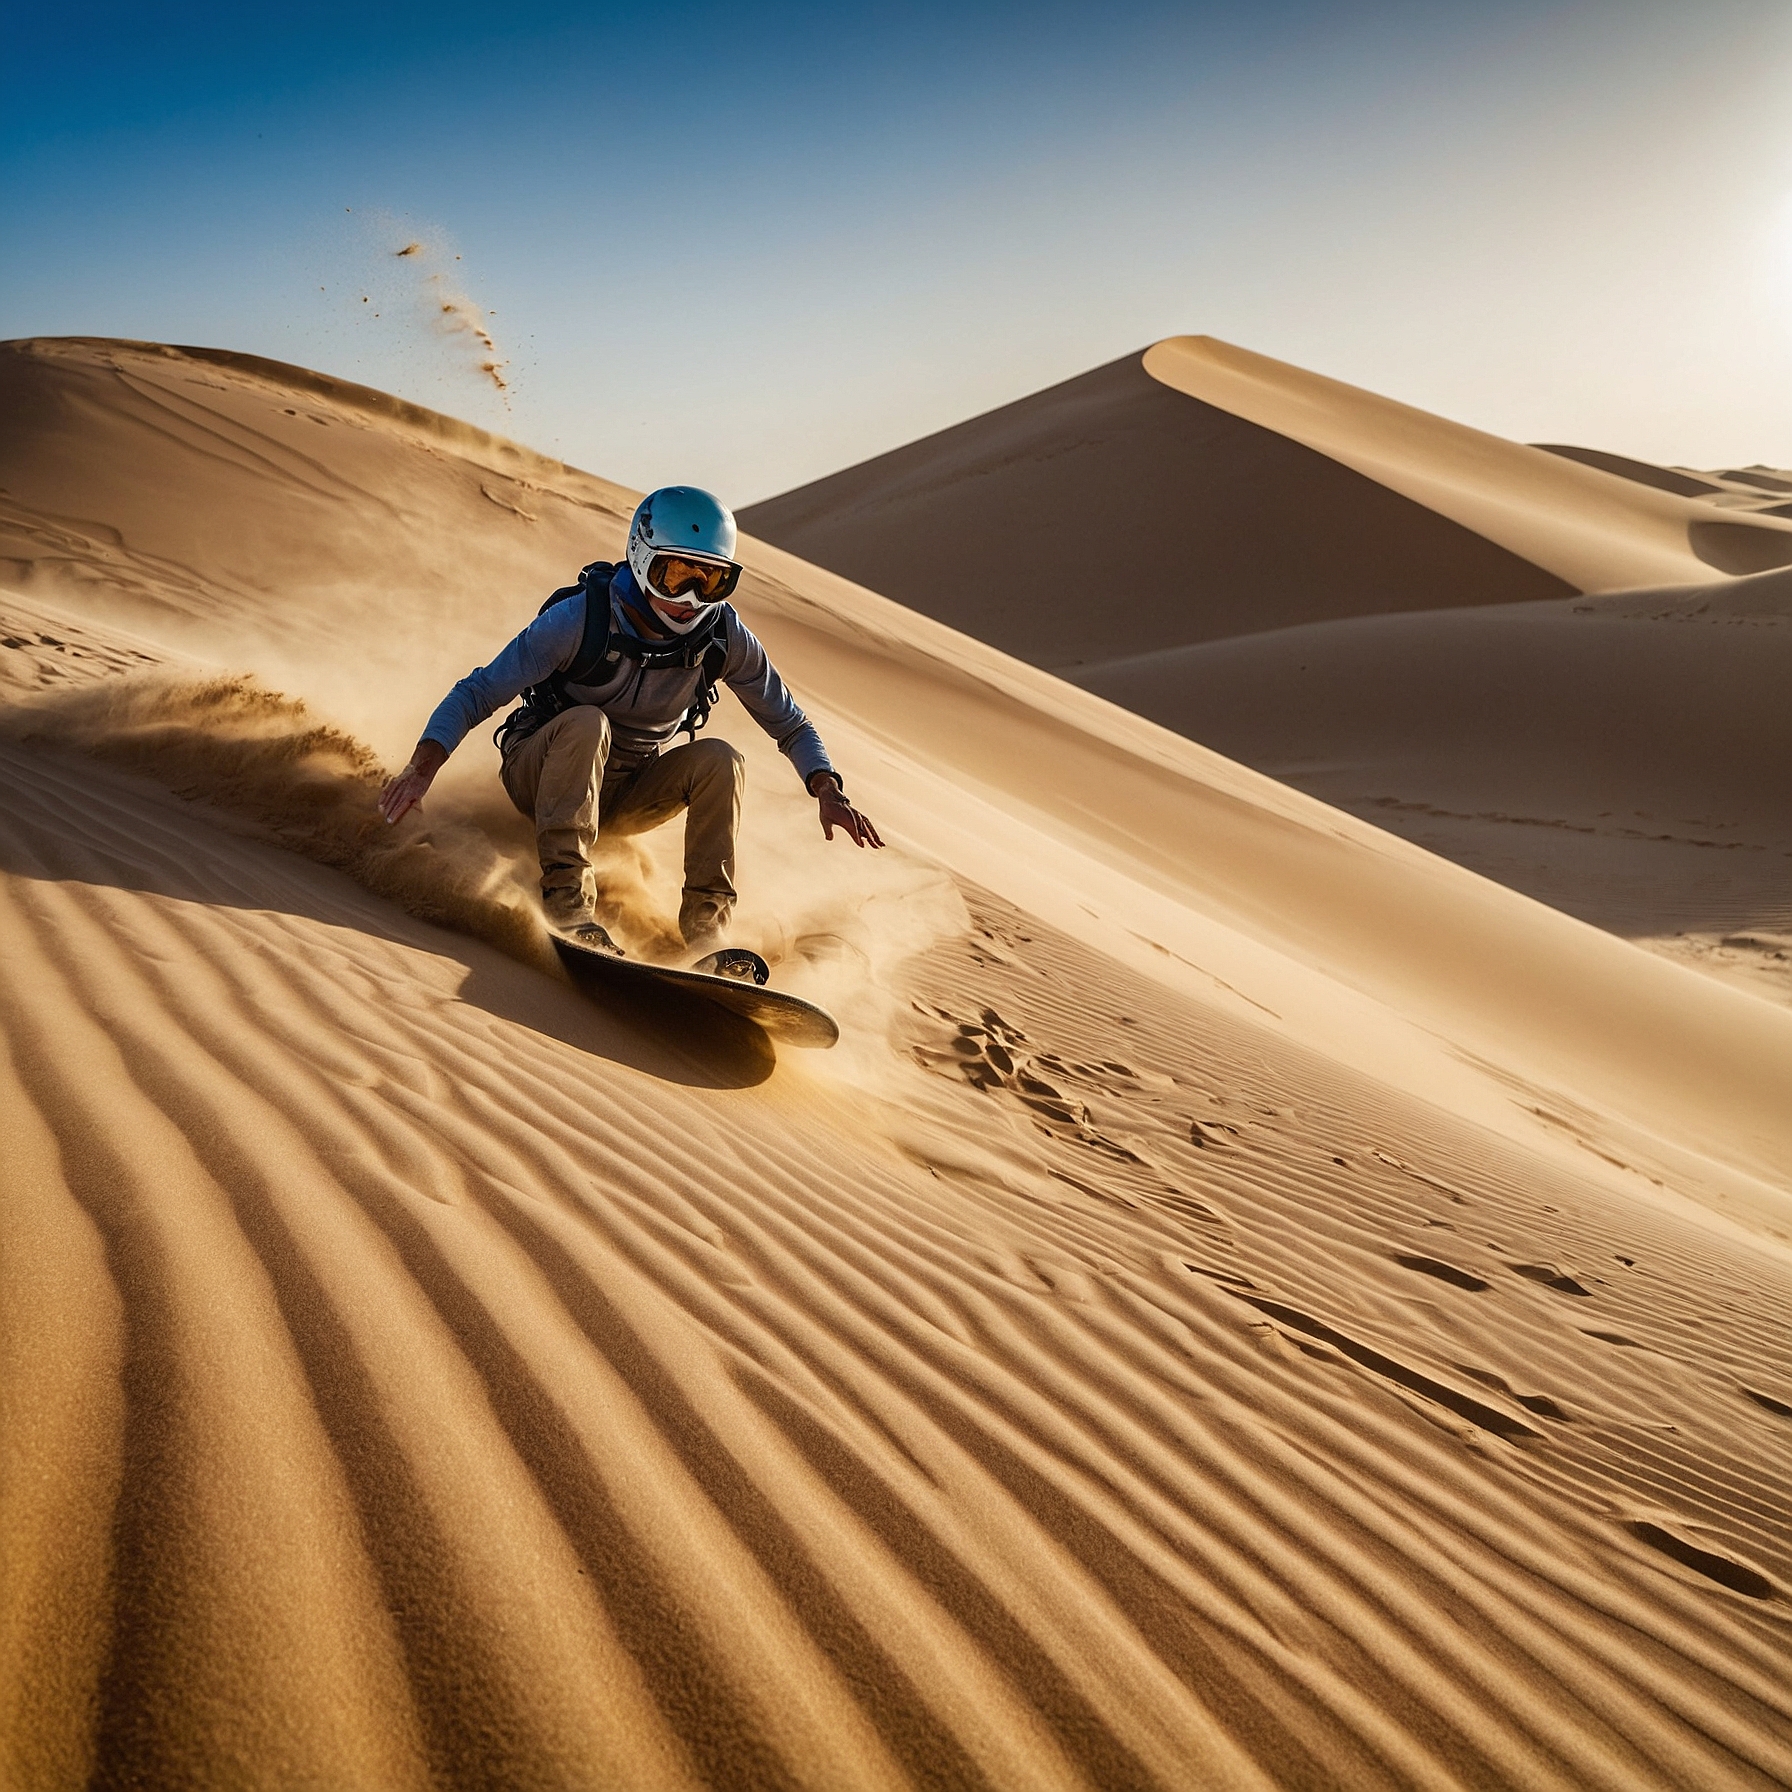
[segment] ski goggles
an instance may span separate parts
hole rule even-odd
[[[669,599],[689,598],[706,603],[721,601],[735,589],[741,570],[738,564],[731,562],[699,560],[668,552],[654,554],[648,569],[649,584],[654,591]]]

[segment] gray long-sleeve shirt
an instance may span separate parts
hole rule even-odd
[[[581,642],[585,611],[584,599],[574,598],[555,604],[529,624],[492,661],[458,681],[432,714],[422,736],[452,753],[467,733],[525,690],[572,663]],[[645,669],[626,655],[604,670],[603,683],[565,687],[571,700],[600,707],[609,718],[613,729],[610,770],[625,770],[652,757],[673,738],[698,689],[701,667]],[[834,770],[817,731],[796,704],[759,641],[729,604],[722,604],[726,656],[721,677],[756,722],[790,760],[805,784],[817,771]],[[638,636],[613,589],[612,633]]]

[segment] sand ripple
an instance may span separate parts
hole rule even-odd
[[[7,749],[8,868],[0,899],[11,1177],[6,1307],[9,1748],[25,1783],[654,1785],[1768,1785],[1792,1773],[1782,1492],[1792,1457],[1783,1393],[1784,1267],[1670,1215],[1623,1208],[1602,1190],[1130,978],[1100,1002],[1080,950],[985,902],[981,942],[943,946],[914,970],[913,1066],[864,1112],[864,1155],[841,1175],[840,1090],[781,1081],[748,1098],[568,1044],[545,1009],[516,1021],[531,973],[391,913],[330,873],[222,834],[112,774]],[[1548,1261],[1585,1299],[1525,1273]]]

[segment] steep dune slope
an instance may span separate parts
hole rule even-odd
[[[1177,337],[1157,343],[1144,354],[1145,370],[1174,389],[1303,443],[1552,572],[1582,593],[1699,580],[1714,570],[1738,576],[1792,564],[1792,525],[1767,516],[1740,521],[1684,495],[1662,491],[1540,449],[1517,444],[1207,337]]]
[[[748,517],[774,539],[1165,725],[1551,905],[1778,1000],[1792,1000],[1785,876],[1788,826],[1776,768],[1786,763],[1786,622],[1773,569],[1792,559],[1792,527],[1772,513],[1778,477],[1763,469],[1696,477],[1586,450],[1514,444],[1209,338],[1184,337],[752,509]],[[1610,592],[1650,588],[1615,608],[1564,599],[1562,591]],[[1055,570],[1069,559],[1090,570],[1059,598]]]
[[[722,710],[754,773],[744,864],[782,979],[829,999],[848,1024],[839,1053],[775,1065],[750,1037],[679,1038],[590,1007],[526,960],[429,925],[304,857],[353,845],[360,770],[344,729],[401,752],[429,700],[581,560],[614,547],[628,495],[531,460],[533,524],[480,489],[519,450],[270,364],[78,343],[29,351],[63,470],[25,495],[30,589],[0,602],[0,1004],[9,1198],[0,1208],[0,1762],[22,1783],[962,1786],[1768,1786],[1792,1776],[1792,1544],[1776,1497],[1792,1465],[1781,1319],[1791,1290],[1792,1018],[1656,961],[774,550],[751,543],[744,604],[897,844],[883,862],[825,849],[788,772]],[[405,862],[503,877],[520,855],[474,748]],[[193,690],[259,671],[312,709],[256,708],[253,755]],[[352,473],[355,554],[275,514]],[[167,501],[133,513],[146,384],[185,419],[151,471]],[[268,449],[301,397],[319,412],[320,472]],[[288,558],[229,560],[214,513],[227,501],[237,542],[285,540]],[[27,420],[0,447],[10,467],[37,465]],[[433,538],[454,543],[420,580],[405,569]]]
[[[1036,665],[1057,669],[1114,657],[1119,642],[1138,653],[1340,616],[1566,596],[1572,585],[1334,459],[1216,405],[1189,398],[1152,373],[1150,357],[1137,354],[744,511],[743,524],[771,542]]]

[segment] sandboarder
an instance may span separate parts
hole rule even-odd
[[[882,847],[875,826],[851,804],[816,730],[795,703],[756,637],[726,600],[739,581],[734,518],[711,494],[683,485],[654,491],[636,510],[622,564],[593,563],[490,662],[459,680],[431,716],[408,765],[382,788],[378,806],[390,824],[420,804],[437,773],[466,734],[510,700],[524,698],[499,729],[503,784],[513,803],[536,826],[543,908],[551,926],[584,946],[619,952],[601,920],[591,852],[599,832],[627,835],[649,830],[688,810],[680,933],[693,952],[710,953],[723,943],[736,899],[733,868],[745,773],[742,754],[719,737],[696,738],[721,680],[787,756],[817,803],[826,839],[838,829],[860,847]],[[681,727],[691,732],[687,744],[669,746]]]

